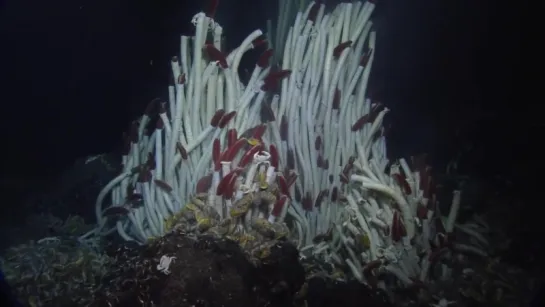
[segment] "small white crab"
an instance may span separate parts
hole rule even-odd
[[[456,303],[456,301],[449,301],[444,298],[440,298],[442,299],[439,299],[437,304],[430,304],[430,306],[437,307],[446,307],[448,306]]]
[[[166,275],[168,275],[170,274],[169,267],[172,261],[173,261],[177,258],[175,257],[170,257],[166,255],[163,255],[160,259],[160,261],[158,265],[157,264],[157,269]]]

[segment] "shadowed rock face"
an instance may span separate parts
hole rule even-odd
[[[298,261],[298,253],[291,245],[280,242],[272,251],[271,256],[256,266],[250,263],[247,257],[234,242],[209,237],[191,238],[182,233],[174,232],[143,248],[132,248],[128,246],[116,247],[109,252],[117,257],[119,267],[110,274],[108,286],[98,294],[98,298],[94,306],[103,306],[109,302],[117,302],[114,306],[137,306],[140,300],[165,306],[284,306],[290,305],[296,292],[301,286],[304,280],[304,271]],[[166,274],[157,270],[156,266],[162,254],[174,257],[168,269],[170,273]]]
[[[373,290],[357,282],[341,283],[315,276],[305,283],[305,272],[298,259],[298,252],[293,245],[280,241],[271,249],[271,254],[257,263],[248,261],[248,255],[243,252],[236,243],[226,240],[207,237],[190,237],[176,231],[158,240],[146,247],[113,246],[108,255],[116,257],[117,261],[104,287],[97,295],[94,306],[107,306],[108,302],[115,306],[152,306],[151,301],[158,306],[188,307],[194,306],[259,307],[306,306],[328,306],[389,306],[382,292]],[[162,255],[176,258],[169,264],[169,274],[160,273],[156,267]],[[142,300],[149,305],[141,305]]]

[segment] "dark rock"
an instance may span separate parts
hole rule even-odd
[[[119,158],[114,154],[102,154],[97,156],[81,158],[76,161],[73,166],[61,174],[58,179],[48,182],[43,183],[44,190],[31,191],[24,202],[24,206],[25,215],[44,213],[49,213],[63,220],[70,215],[78,215],[83,217],[87,223],[92,223],[96,221],[94,210],[96,198],[99,193],[104,186],[119,173],[120,163]]]

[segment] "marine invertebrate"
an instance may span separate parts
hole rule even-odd
[[[140,119],[132,124],[123,157],[123,172],[103,189],[96,202],[97,228],[80,238],[84,241],[93,236],[116,232],[125,240],[143,244],[172,230],[229,237],[258,257],[267,253],[267,242],[286,235],[298,248],[302,257],[328,263],[333,270],[374,287],[411,286],[430,279],[430,270],[446,252],[468,250],[453,240],[452,231],[455,224],[459,195],[455,193],[451,212],[445,222],[436,210],[429,167],[417,156],[410,164],[404,158],[393,162],[388,159],[383,121],[389,110],[386,106],[367,97],[367,86],[374,58],[376,38],[370,18],[375,6],[373,1],[341,2],[329,13],[324,5],[314,2],[297,14],[287,33],[280,65],[276,70],[267,65],[273,51],[263,47],[264,38],[262,30],[253,31],[229,54],[219,45],[222,28],[212,17],[212,13],[199,12],[192,20],[196,30],[194,37],[181,36],[181,53],[171,59],[172,81],[167,102],[153,101]],[[247,82],[243,82],[238,74],[241,56],[256,49],[265,49]],[[394,276],[396,281],[386,286],[381,275]],[[209,31],[214,39],[212,43],[205,42]],[[267,118],[261,118],[262,110],[266,110]],[[106,197],[111,206],[104,207]]]

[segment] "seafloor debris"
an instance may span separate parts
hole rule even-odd
[[[95,302],[90,306],[275,306],[290,306],[296,293],[304,282],[304,271],[298,261],[298,253],[291,244],[279,241],[269,245],[267,255],[257,260],[241,249],[238,244],[230,240],[205,235],[197,237],[175,229],[170,233],[146,246],[131,248],[125,245],[111,251],[111,255],[117,263],[114,270],[108,274],[106,286],[97,293]]]

